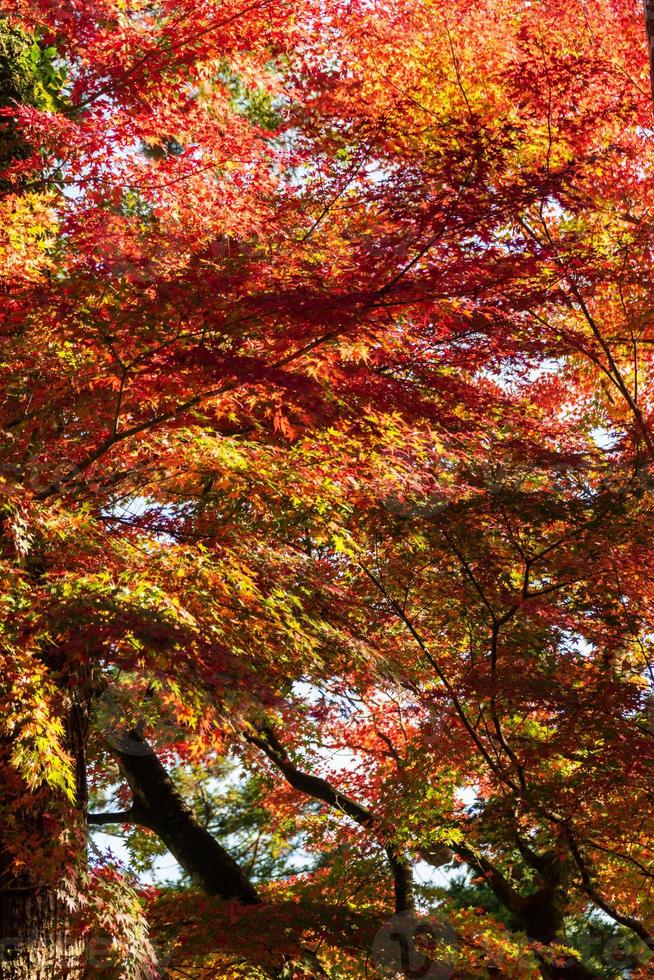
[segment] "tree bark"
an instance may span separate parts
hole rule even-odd
[[[61,811],[62,800],[49,788],[43,787],[33,794],[17,774],[9,759],[11,746],[8,742],[1,747],[0,778],[4,787],[0,844],[0,980],[79,980],[86,975],[84,941],[71,935],[69,928],[70,911],[60,891],[64,866],[70,868],[70,855],[61,852],[61,841],[51,839],[51,851],[47,852],[48,841],[52,836],[52,825],[57,826],[57,813]],[[83,836],[87,801],[86,770],[86,743],[88,724],[88,698],[82,689],[65,696],[65,746],[74,763],[76,787],[75,807],[79,813],[78,832]],[[31,868],[28,872],[16,868],[15,853],[5,844],[17,833],[27,841],[31,835],[46,848],[50,869]],[[79,849],[79,861],[85,860],[84,846]],[[31,805],[22,801],[31,796],[34,801]],[[62,864],[61,875],[57,873],[57,864]]]
[[[133,794],[133,804],[128,812],[119,816],[125,822],[132,822],[150,828],[163,842],[192,880],[208,894],[227,900],[236,900],[246,904],[257,904],[260,900],[256,890],[236,862],[220,843],[198,822],[149,744],[136,732],[131,732],[122,741],[123,752],[114,746],[120,768]],[[107,823],[103,815],[89,817],[89,823]]]

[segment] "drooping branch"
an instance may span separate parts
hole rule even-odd
[[[373,812],[340,792],[327,781],[298,769],[294,764],[272,728],[267,726],[261,728],[257,734],[247,734],[247,740],[261,749],[283,774],[291,786],[304,794],[320,800],[345,813],[362,826],[373,827],[378,821]],[[516,892],[499,870],[486,858],[463,844],[455,844],[451,849],[456,853],[471,867],[483,875],[498,898],[506,908],[519,918],[524,912],[526,899]],[[428,863],[432,863],[430,852],[426,851],[423,856]],[[442,863],[439,851],[438,866]]]
[[[650,950],[654,950],[654,935],[638,920],[628,915],[622,914],[609,903],[600,893],[595,885],[592,874],[570,827],[566,827],[565,831],[569,847],[580,875],[583,890],[594,903],[607,915],[616,922],[635,933]]]
[[[366,576],[388,602],[396,616],[402,622],[443,685],[455,711],[476,748],[491,771],[512,790],[519,793],[520,789],[511,776],[502,770],[497,763],[493,760],[467,715],[463,705],[455,690],[404,608],[399,604],[387,590],[380,578],[371,571],[363,562],[359,561],[359,566]]]
[[[568,263],[559,254],[557,244],[551,234],[547,223],[542,216],[540,222],[548,247],[552,250],[554,261],[568,285],[567,304],[570,308],[579,310],[603,353],[608,365],[602,365],[600,360],[593,357],[588,351],[583,351],[600,369],[620,393],[631,413],[647,447],[650,457],[654,460],[654,439],[647,421],[637,400],[637,393],[632,395],[600,325],[592,314],[575,276],[570,270]],[[645,5],[648,34],[650,41],[650,64],[652,64],[652,34],[650,33],[654,19],[654,0],[645,0]],[[526,220],[518,219],[519,224],[530,238],[540,246],[541,240]],[[654,98],[654,75],[652,75],[653,96]]]
[[[319,800],[344,813],[361,826],[370,829],[377,829],[379,836],[385,838],[380,821],[368,808],[341,793],[326,780],[301,770],[294,764],[273,729],[268,726],[262,726],[255,734],[249,732],[246,736],[247,741],[261,749],[281,772],[292,787],[305,795]],[[393,842],[385,842],[384,846],[393,877],[394,883],[395,911],[401,912],[413,909],[415,905],[412,868],[409,860]]]
[[[481,853],[462,843],[451,843],[451,849],[470,867],[481,875],[504,907],[519,919],[523,917],[526,899],[518,893],[495,865]],[[431,864],[429,852],[425,852],[424,857]]]
[[[536,891],[525,897],[517,892],[497,867],[487,858],[463,843],[454,843],[450,849],[482,876],[501,903],[514,915],[524,929],[528,937],[546,945],[555,941],[564,918],[556,904],[556,879],[548,880]],[[260,748],[283,774],[291,786],[304,794],[320,800],[345,813],[358,823],[369,828],[382,825],[372,811],[341,793],[326,780],[300,770],[292,761],[273,729],[263,725],[255,734],[249,733],[245,736],[248,741]],[[406,861],[397,851],[393,855],[387,845],[386,850],[394,873],[396,904],[398,912],[413,907],[412,872]],[[565,980],[593,980],[595,975],[574,959],[552,972],[545,958],[539,956],[543,977]],[[410,905],[402,891],[408,884],[411,888]],[[428,863],[432,863],[432,854],[428,851],[421,854]],[[433,862],[437,867],[443,863],[440,852]],[[404,877],[402,861],[409,870],[409,877]]]

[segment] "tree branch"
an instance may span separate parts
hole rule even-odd
[[[245,735],[246,740],[261,749],[281,772],[292,787],[305,795],[315,798],[344,813],[360,825],[369,829],[381,828],[380,823],[376,817],[369,809],[341,793],[327,781],[297,768],[289,757],[286,750],[271,727],[262,725],[257,734],[249,733]],[[400,913],[414,908],[413,876],[411,863],[395,844],[387,842],[384,846],[394,882],[395,910]]]
[[[571,853],[579,871],[583,890],[594,903],[613,920],[629,929],[636,934],[649,949],[654,950],[654,937],[639,920],[619,912],[600,894],[593,882],[593,878],[570,827],[566,825],[565,833]]]
[[[130,822],[147,827],[157,834],[185,871],[206,893],[227,900],[237,900],[245,904],[257,904],[260,900],[256,890],[237,863],[225,849],[197,820],[149,744],[135,731],[131,731],[126,741],[131,751],[123,753],[114,747],[120,769],[133,793],[134,801],[129,811]],[[124,815],[120,814],[96,815],[103,824],[110,821],[104,817],[119,817],[118,822],[122,822]]]
[[[133,816],[133,812],[131,809],[126,811],[110,812],[102,813],[88,814],[87,819],[89,825],[98,826],[112,824],[131,824],[136,822]]]

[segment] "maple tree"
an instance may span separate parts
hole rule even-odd
[[[643,9],[627,0],[526,3],[449,0],[148,3],[11,0],[0,22],[2,344],[3,832],[0,848],[1,976],[360,976],[429,970],[431,954],[456,976],[585,977],[647,974],[654,943],[652,897],[652,496],[651,279],[652,108]],[[137,867],[165,847],[186,873],[184,887],[146,889],[107,858],[87,861],[88,824],[125,836]],[[447,921],[446,952],[412,951],[414,911]],[[380,926],[394,912],[403,915],[414,966],[378,951]],[[466,885],[419,883],[416,867],[464,868]],[[218,780],[230,764],[238,784],[228,793]]]

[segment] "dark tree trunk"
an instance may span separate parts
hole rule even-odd
[[[556,943],[564,943],[559,934],[563,924],[563,917],[556,904],[554,895],[544,888],[542,891],[528,898],[523,915],[523,921],[526,934],[529,938],[546,946]],[[598,975],[571,956],[564,965],[552,966],[540,957],[541,974],[548,980],[598,980]]]
[[[84,948],[81,940],[71,941],[68,931],[68,911],[51,886],[36,887],[24,879],[10,878],[9,883],[0,893],[0,912],[2,924],[2,961],[0,967],[0,977],[4,980],[77,980],[85,975],[84,966]]]
[[[8,761],[12,745],[4,744],[0,764],[0,777],[3,787],[0,833],[0,980],[79,980],[86,975],[84,945],[81,939],[71,937],[69,929],[69,910],[61,894],[61,888],[76,884],[61,879],[66,869],[87,859],[83,842],[72,862],[69,854],[61,853],[57,832],[62,811],[62,798],[44,786],[32,794]],[[88,702],[85,695],[75,692],[65,698],[65,748],[74,761],[76,784],[76,808],[79,814],[78,833],[83,836],[87,801],[85,749],[88,725]],[[47,868],[33,867],[26,871],[16,867],[16,853],[10,842],[21,838],[28,845],[30,836],[46,857]],[[32,796],[32,805],[23,803]]]
[[[234,859],[222,846],[197,820],[152,749],[135,731],[124,737],[122,747],[114,746],[121,770],[132,791],[133,801],[132,809],[118,819],[140,824],[154,831],[194,882],[208,894],[228,900],[237,900],[245,904],[257,904],[260,900],[255,889]],[[92,823],[101,822],[96,818],[91,818]]]

